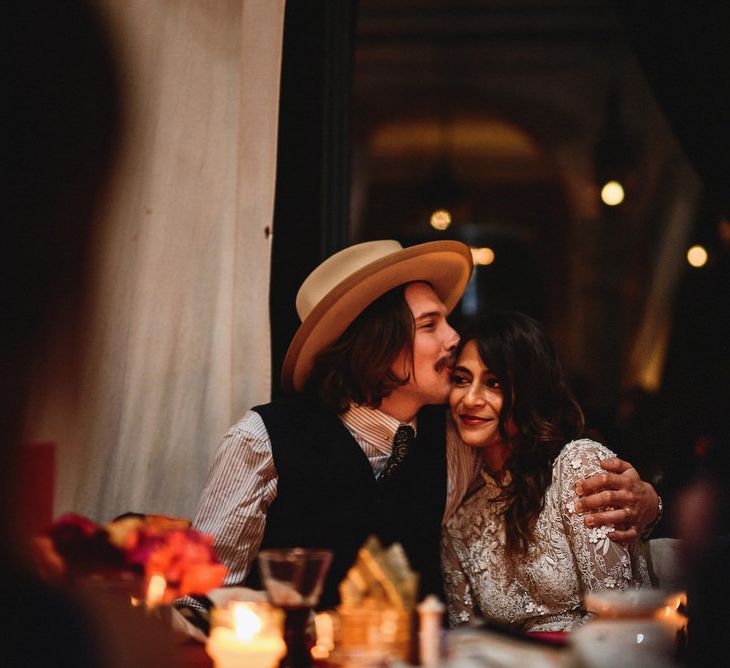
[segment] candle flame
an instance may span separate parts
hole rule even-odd
[[[679,592],[667,599],[664,606],[656,611],[655,618],[669,625],[675,633],[679,633],[682,629],[686,628],[688,621],[688,617],[679,612],[680,606],[686,606],[687,602],[687,597],[685,592]]]
[[[166,580],[161,574],[155,574],[150,577],[145,598],[145,603],[147,607],[151,608],[156,606],[162,602],[166,588]]]
[[[255,612],[244,602],[236,602],[232,604],[233,627],[236,637],[242,641],[250,641],[262,628],[262,624],[261,620]]]

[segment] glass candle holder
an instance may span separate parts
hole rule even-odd
[[[207,654],[213,659],[215,668],[275,668],[287,651],[282,635],[282,613],[267,603],[255,602],[232,601],[224,608],[214,608],[211,618],[211,631],[206,647]]]

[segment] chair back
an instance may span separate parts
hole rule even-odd
[[[682,556],[682,539],[670,538],[657,538],[648,540],[649,550],[650,573],[653,585],[668,591],[686,591],[686,579],[684,571]]]

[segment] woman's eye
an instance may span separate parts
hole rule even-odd
[[[451,380],[453,384],[458,386],[468,384],[470,381],[462,374],[454,373]]]
[[[488,388],[493,389],[498,389],[501,387],[499,382],[497,378],[495,377],[489,377],[485,382],[485,384]]]

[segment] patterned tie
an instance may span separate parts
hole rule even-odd
[[[390,456],[383,471],[378,478],[379,482],[388,479],[402,463],[405,459],[407,455],[409,447],[414,443],[415,437],[415,433],[412,427],[407,425],[400,425],[397,430],[394,437],[391,455]]]

